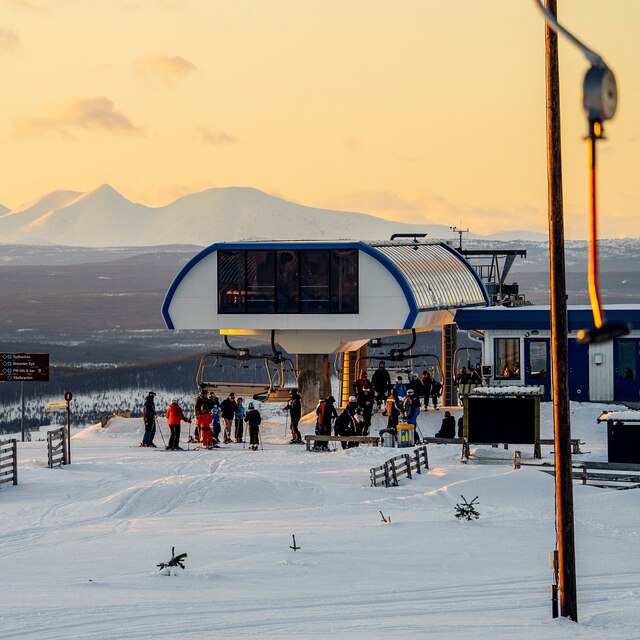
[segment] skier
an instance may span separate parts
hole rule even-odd
[[[234,392],[231,392],[225,400],[223,400],[219,407],[222,420],[224,427],[224,444],[231,442],[231,428],[234,421],[237,405]]]
[[[211,415],[212,404],[209,399],[207,389],[201,388],[200,392],[195,401],[194,406],[194,414],[196,421],[196,427],[193,439],[194,442],[200,442],[201,438],[200,429],[204,421],[211,425],[210,418],[202,418],[203,415]]]
[[[212,419],[211,425],[212,427],[213,448],[219,448],[220,435],[221,431],[221,423],[218,406],[213,406],[211,415]]]
[[[213,416],[210,410],[207,412],[202,412],[197,418],[199,423],[201,448],[212,449],[214,442],[213,444],[212,426]],[[207,405],[206,409],[208,409]]]
[[[438,408],[438,399],[441,393],[443,387],[441,382],[432,376],[431,391],[431,397],[434,409],[437,410]]]
[[[359,392],[366,388],[371,388],[371,383],[368,378],[367,370],[361,370],[360,378],[356,380],[353,386],[354,394],[357,396]]]
[[[292,439],[291,439],[290,444],[297,444],[302,443],[302,438],[298,426],[301,416],[301,397],[297,389],[295,388],[290,391],[291,397],[285,408],[285,410],[289,411],[291,423],[290,427]]]
[[[377,405],[377,409],[380,410],[383,403],[385,403],[391,389],[391,380],[384,361],[380,361],[378,368],[374,373],[371,380],[375,393],[375,400]]]
[[[140,446],[156,448],[156,446],[153,442],[156,429],[155,422],[156,424],[155,392],[149,391],[146,397],[143,408],[143,419],[145,432]]]
[[[246,412],[246,410],[243,404],[243,398],[239,397],[237,400],[237,405],[235,413],[235,427],[234,438],[236,443],[244,442],[243,437],[243,423]]]
[[[422,392],[424,396],[424,410],[427,411],[428,409],[429,399],[431,395],[432,380],[431,375],[428,371],[424,370],[422,373],[421,382],[422,388]]]
[[[403,402],[403,408],[406,418],[406,423],[414,426],[414,443],[418,441],[417,428],[417,422],[420,411],[420,399],[413,389],[408,389]]]
[[[366,387],[358,394],[357,398],[358,408],[362,416],[362,419],[358,426],[360,427],[359,434],[364,436],[368,435],[372,420],[373,405],[374,401],[370,387]]]
[[[408,388],[413,390],[415,397],[419,399],[420,395],[424,394],[423,393],[423,389],[422,384],[419,378],[417,373],[413,373],[409,382]]]
[[[248,423],[250,439],[250,450],[258,450],[259,440],[259,426],[261,423],[261,416],[259,411],[254,406],[254,402],[248,402],[247,410],[244,421]]]
[[[356,426],[354,418],[354,412],[351,410],[348,404],[337,418],[335,424],[336,436],[356,436]],[[359,443],[341,442],[342,448],[345,449],[355,446]]]
[[[167,450],[183,450],[179,445],[181,422],[183,421],[191,423],[191,419],[187,418],[184,414],[176,399],[172,399],[166,413],[166,417],[171,434],[169,439],[169,443],[166,447]]]

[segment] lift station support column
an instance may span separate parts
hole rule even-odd
[[[302,413],[303,415],[315,409],[319,399],[331,395],[331,373],[328,355],[316,354],[297,354],[297,360],[298,380],[299,390],[302,400]]]
[[[457,403],[455,380],[456,375],[454,358],[457,346],[457,326],[454,324],[446,324],[442,326],[442,346],[443,394],[441,404],[444,406],[452,406]]]
[[[342,369],[340,381],[340,405],[343,407],[347,405],[349,396],[353,395],[353,386],[361,371],[356,370],[358,360],[367,356],[368,350],[366,345],[355,351],[349,351],[343,352],[342,365]],[[366,360],[360,360],[359,370],[366,369]]]

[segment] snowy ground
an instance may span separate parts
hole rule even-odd
[[[113,419],[105,430],[95,425],[76,433],[72,441],[73,464],[63,469],[47,470],[45,442],[19,444],[19,486],[2,485],[0,501],[0,637],[45,639],[230,638],[260,637],[563,639],[635,639],[640,636],[640,490],[615,491],[574,484],[578,581],[579,624],[551,619],[549,552],[555,544],[553,477],[529,466],[515,472],[506,460],[460,462],[458,446],[429,446],[430,472],[391,489],[369,487],[369,471],[398,450],[363,447],[330,453],[307,453],[302,446],[286,445],[284,414],[272,413],[262,431],[264,450],[254,452],[237,445],[214,451],[170,452],[138,448],[142,430],[141,419]],[[572,435],[585,441],[583,458],[606,460],[606,427],[595,423],[604,406],[573,404]],[[460,495],[479,498],[480,520],[462,523],[453,517]],[[155,564],[169,559],[171,548],[187,553],[186,570],[175,576],[158,575]],[[420,417],[423,435],[434,435],[443,413],[431,411]],[[551,437],[550,404],[542,409],[542,437]],[[509,452],[486,448],[479,453],[506,458]],[[532,457],[532,447],[521,446],[524,458]],[[379,510],[392,519],[391,525],[382,523]],[[292,533],[302,549],[291,551]],[[551,447],[543,448],[543,456],[550,461]]]

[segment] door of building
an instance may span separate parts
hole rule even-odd
[[[589,349],[588,345],[582,344],[575,339],[569,339],[568,344],[568,356],[569,362],[568,366],[569,390],[570,400],[586,402],[589,401]]]
[[[541,338],[525,338],[525,385],[542,385],[544,388],[543,400],[551,400],[551,395],[550,372],[549,339]]]
[[[638,374],[640,370],[640,340],[636,339],[616,339],[614,343],[614,400],[623,401],[636,401],[640,400],[640,386],[638,378]]]

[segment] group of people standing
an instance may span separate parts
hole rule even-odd
[[[221,439],[226,443],[232,442],[231,431],[234,430],[234,439],[236,443],[243,442],[244,423],[249,426],[250,449],[257,450],[259,443],[259,426],[261,422],[261,415],[252,402],[248,403],[246,410],[242,398],[236,399],[233,391],[221,403],[212,391],[211,395],[206,389],[202,388],[194,403],[194,414],[197,426],[189,442],[200,443],[201,447],[208,449],[219,448]],[[182,422],[192,423],[191,418],[186,417],[177,400],[173,398],[165,414],[170,431],[169,443],[165,446],[167,450],[183,450],[179,445]],[[157,422],[157,413],[155,405],[155,392],[151,391],[147,394],[143,407],[144,436],[140,446],[155,448],[154,440]]]
[[[220,402],[214,392],[208,392],[206,388],[202,388],[194,404],[194,414],[196,418],[196,430],[194,434],[194,442],[200,442],[202,447],[208,449],[219,448],[221,440],[225,445],[232,442],[239,443],[244,443],[244,423],[249,427],[250,449],[257,450],[260,443],[259,438],[259,426],[262,420],[260,413],[255,407],[254,403],[249,401],[245,409],[243,397],[236,398],[234,392],[230,392],[226,399]]]

